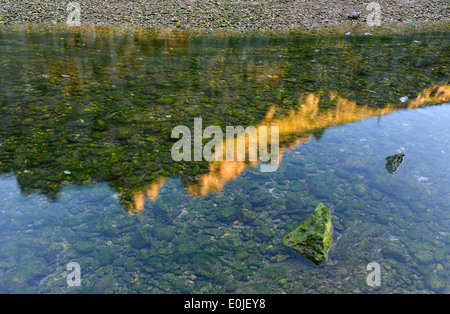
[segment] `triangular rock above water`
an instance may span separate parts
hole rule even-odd
[[[326,206],[320,203],[310,217],[304,222],[283,238],[283,244],[293,249],[318,265],[327,259],[329,250],[332,244],[332,228],[331,215]]]

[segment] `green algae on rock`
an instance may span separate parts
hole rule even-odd
[[[332,230],[333,228],[331,220],[331,215],[326,206],[320,203],[311,216],[302,224],[286,235],[283,239],[283,244],[300,253],[308,259],[318,265],[322,264],[323,261],[327,259],[328,253],[332,243]]]
[[[403,161],[403,156],[404,158],[405,154],[401,153],[395,155],[389,156],[385,158],[387,162],[385,167],[390,173],[394,173],[398,168]]]

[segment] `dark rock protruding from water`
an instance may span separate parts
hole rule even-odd
[[[405,155],[406,154],[400,153],[395,155],[389,156],[385,158],[387,162],[385,167],[390,173],[394,173],[398,168],[402,162]]]

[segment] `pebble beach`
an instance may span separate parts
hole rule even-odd
[[[368,15],[373,12],[367,8],[370,1],[354,0],[278,0],[274,1],[256,0],[245,1],[239,0],[137,0],[131,1],[79,0],[80,10],[80,22],[84,24],[137,26],[150,27],[163,27],[213,29],[253,30],[302,28],[309,29],[324,26],[367,24]],[[0,24],[12,25],[17,24],[51,24],[64,23],[67,19],[68,14],[67,5],[70,1],[49,0],[47,1],[23,0],[16,1],[0,0]],[[376,2],[379,6],[382,24],[398,23],[409,24],[449,21],[450,11],[449,0],[413,0],[391,1],[381,0]]]

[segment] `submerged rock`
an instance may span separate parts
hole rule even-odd
[[[84,242],[79,242],[75,247],[76,251],[82,254],[86,254],[92,252],[95,248],[95,243],[90,241],[82,241]]]
[[[445,289],[447,285],[447,283],[435,273],[431,273],[425,277],[425,285],[430,289],[437,293],[442,293]]]
[[[427,250],[422,249],[420,250],[414,254],[414,256],[419,263],[423,265],[427,265],[432,263],[434,261],[433,257],[433,253]]]
[[[356,172],[360,172],[366,170],[369,166],[366,160],[358,156],[350,156],[343,162],[341,166],[345,169],[349,171]]]
[[[405,250],[402,246],[391,243],[390,243],[384,247],[381,252],[384,257],[395,260],[401,263],[405,263],[408,257],[408,256]]]
[[[306,182],[309,189],[313,194],[320,198],[327,198],[335,192],[336,186],[334,180],[334,179],[331,175],[323,174],[317,174],[319,175],[309,176],[306,180]]]
[[[390,173],[394,173],[398,168],[402,162],[405,155],[406,154],[400,153],[395,155],[389,156],[385,158],[387,162],[386,163],[385,167]]]
[[[175,232],[172,228],[163,226],[155,226],[152,230],[152,232],[153,236],[159,240],[170,241],[174,238],[175,234]]]
[[[308,259],[312,261],[317,265],[320,265],[328,256],[328,252],[332,243],[332,228],[331,215],[327,207],[320,203],[311,216],[302,224],[286,235],[283,239],[283,244],[300,253]]]

